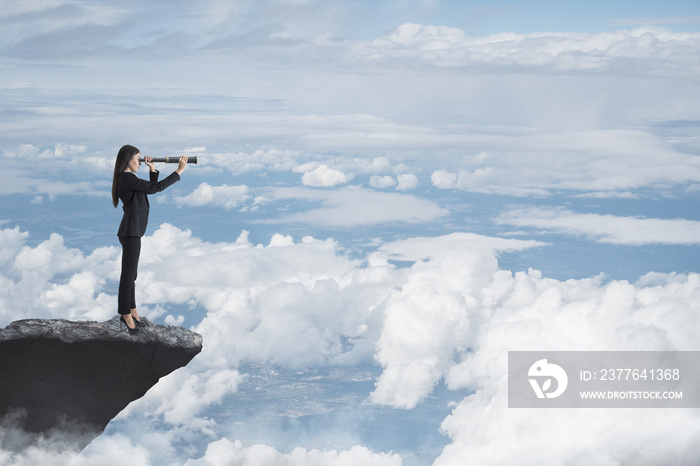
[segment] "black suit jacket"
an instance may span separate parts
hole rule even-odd
[[[140,178],[133,172],[124,172],[120,174],[117,183],[117,194],[123,204],[124,214],[117,233],[118,236],[135,236],[142,237],[145,233],[148,221],[149,207],[148,194],[154,194],[163,190],[181,179],[179,175],[176,171],[161,181],[158,181],[159,171],[149,172],[150,181],[146,181]]]

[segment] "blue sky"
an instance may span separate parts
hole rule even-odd
[[[539,418],[506,407],[505,367],[508,350],[697,350],[700,245],[700,146],[698,142],[700,12],[694,2],[445,2],[440,0],[373,2],[295,0],[166,2],[37,1],[6,1],[0,17],[0,264],[0,317],[3,325],[24,317],[108,320],[115,313],[120,249],[115,235],[122,209],[112,209],[109,191],[114,160],[120,146],[131,143],[150,156],[186,154],[200,158],[175,185],[151,199],[152,211],[139,271],[137,298],[142,315],[156,322],[190,327],[204,335],[205,349],[189,366],[162,380],[147,396],[131,405],[73,464],[109,463],[127,449],[137,464],[256,465],[264,454],[275,464],[465,464],[592,464],[658,464],[674,454],[678,464],[691,464],[699,453],[692,435],[700,421],[690,411],[550,412]],[[67,462],[72,454],[49,442],[38,454]],[[3,452],[3,461],[20,464],[29,457]],[[547,450],[555,432],[562,448]],[[640,459],[638,444],[654,446]]]

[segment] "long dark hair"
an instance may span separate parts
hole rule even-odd
[[[115,209],[118,205],[119,200],[117,192],[117,182],[120,174],[124,172],[127,167],[129,162],[134,155],[141,152],[136,147],[129,145],[123,145],[119,151],[115,163],[112,188],[112,198]]]

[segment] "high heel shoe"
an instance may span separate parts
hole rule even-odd
[[[120,319],[124,324],[127,328],[127,329],[130,334],[137,333],[138,331],[136,324],[134,324],[134,328],[129,327],[128,323],[126,321],[123,316],[120,316]]]

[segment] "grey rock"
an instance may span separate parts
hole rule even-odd
[[[111,420],[132,401],[141,397],[162,377],[187,364],[202,350],[202,336],[179,326],[156,325],[143,318],[138,332],[130,333],[120,318],[116,316],[107,322],[29,319],[13,322],[0,332],[0,418],[25,432],[40,434],[56,433],[69,434],[79,442],[78,448],[82,449],[95,437],[100,434]]]

